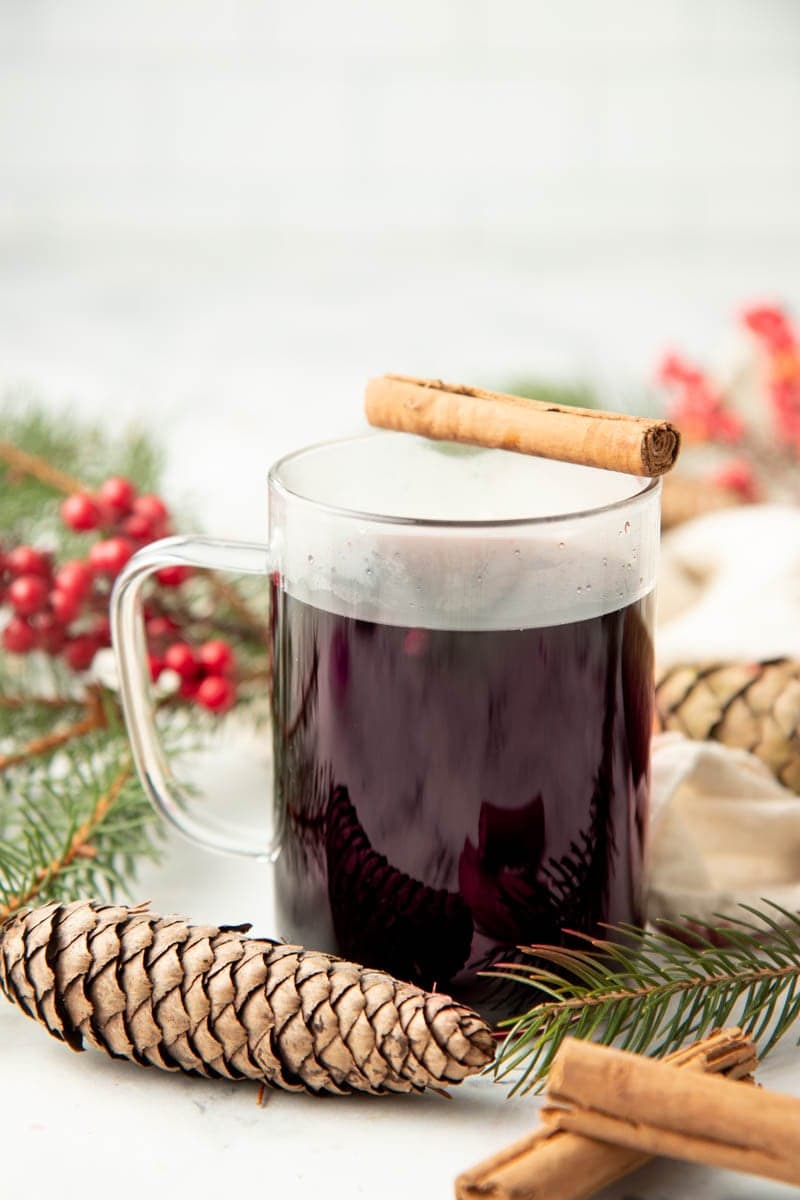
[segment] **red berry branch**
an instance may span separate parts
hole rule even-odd
[[[706,374],[679,354],[673,352],[666,355],[659,366],[658,379],[669,391],[668,419],[680,428],[682,436],[689,442],[719,441],[733,445],[741,439],[744,427],[741,417],[730,409],[723,394]]]
[[[132,555],[145,545],[172,532],[170,511],[160,495],[140,492],[129,477],[111,475],[95,490],[89,490],[76,478],[11,443],[0,441],[0,459],[15,477],[31,476],[51,489],[67,493],[59,509],[62,524],[73,533],[87,537],[86,555],[59,562],[56,555],[26,544],[0,547],[0,605],[9,613],[0,638],[1,647],[9,654],[20,656],[41,652],[60,661],[79,676],[89,670],[98,651],[110,645],[108,605],[112,584]],[[144,610],[151,676],[154,682],[170,671],[177,696],[215,713],[224,713],[236,702],[240,678],[234,648],[207,619],[198,619],[183,591],[192,574],[188,568],[177,564],[155,572],[156,586]],[[264,641],[264,627],[232,586],[211,575],[206,583],[232,613],[227,629],[234,638]]]
[[[664,356],[657,373],[658,382],[668,391],[667,418],[679,427],[687,447],[702,450],[703,475],[699,480],[679,474],[668,483],[665,496],[683,486],[689,500],[689,488],[698,488],[685,510],[685,515],[735,502],[755,502],[768,496],[798,501],[797,460],[800,456],[800,337],[787,313],[775,306],[752,306],[742,312],[741,325],[754,337],[760,371],[755,395],[748,395],[749,407],[737,402],[736,389],[723,388],[706,372],[675,351]],[[735,445],[736,455],[729,453]],[[765,425],[771,432],[765,436]]]
[[[0,558],[0,602],[4,601],[13,612],[1,635],[6,652],[23,655],[39,650],[62,659],[75,673],[88,670],[98,650],[110,645],[108,602],[112,584],[134,552],[171,532],[169,509],[159,495],[140,493],[128,478],[113,476],[105,480],[96,492],[76,491],[66,497],[60,507],[61,521],[75,533],[97,535],[84,558],[57,564],[53,557],[27,545],[17,545]],[[228,710],[236,700],[236,664],[233,650],[227,642],[218,638],[196,646],[184,640],[179,623],[171,617],[152,615],[146,621],[152,678],[156,681],[167,668],[179,677],[179,695],[217,714]],[[161,569],[155,574],[161,588],[180,589],[190,576],[189,568],[177,565]]]
[[[781,309],[773,306],[761,306],[744,310],[743,323],[755,336],[766,359],[767,367],[767,388],[777,438],[800,458],[800,336],[788,317]]]

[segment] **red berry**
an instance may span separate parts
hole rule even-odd
[[[56,620],[65,625],[69,624],[77,615],[80,605],[80,598],[76,595],[56,588],[49,596],[50,608]]]
[[[122,537],[114,537],[95,543],[91,548],[89,557],[91,566],[96,573],[113,576],[118,575],[133,553],[134,548],[129,539]]]
[[[161,533],[169,517],[168,509],[160,497],[153,494],[144,494],[136,498],[133,503],[133,514],[142,518],[148,523],[151,533],[154,537]]]
[[[114,476],[104,481],[99,490],[99,496],[102,502],[114,511],[115,515],[123,515],[130,512],[136,495],[135,487],[128,478]]]
[[[17,654],[24,654],[28,652],[34,647],[36,640],[34,632],[26,621],[20,617],[14,615],[5,627],[2,634],[2,645],[7,652]]]
[[[33,618],[33,625],[36,637],[36,643],[39,648],[52,655],[59,653],[66,639],[66,632],[63,625],[52,612],[42,612]]]
[[[78,635],[68,641],[63,651],[63,658],[73,670],[80,671],[88,669],[99,647],[95,638],[89,635]]]
[[[182,680],[178,692],[179,696],[184,699],[191,700],[195,698],[199,689],[200,683],[196,678]]]
[[[749,462],[745,459],[732,459],[722,466],[713,477],[713,481],[720,487],[738,493],[745,502],[756,502],[759,497],[759,488],[754,472]]]
[[[91,627],[91,633],[99,645],[108,646],[111,641],[111,633],[110,620],[108,616],[103,614],[96,617],[93,621]]]
[[[94,497],[87,493],[80,492],[67,497],[62,504],[60,512],[63,521],[67,526],[76,531],[88,531],[97,528],[101,523],[103,514],[102,509]]]
[[[54,580],[56,588],[61,592],[73,596],[77,599],[81,599],[86,596],[91,588],[93,575],[90,565],[86,562],[79,560],[69,560],[56,570]]]
[[[164,657],[165,666],[174,671],[184,680],[191,680],[197,675],[198,665],[193,648],[184,642],[175,642],[167,648]]]
[[[150,521],[145,517],[137,513],[133,513],[122,522],[122,530],[124,534],[137,541],[144,541],[152,539],[155,535],[154,529]]]
[[[229,679],[216,675],[208,675],[200,684],[197,690],[196,697],[197,702],[210,711],[220,713],[225,711],[233,705],[236,697],[236,687]]]
[[[200,648],[198,657],[201,665],[209,675],[225,675],[231,672],[234,666],[234,654],[229,644],[222,640],[212,640],[203,644]]]
[[[148,655],[148,662],[151,680],[154,682],[158,679],[165,666],[164,660],[160,656],[150,653]]]
[[[156,573],[156,577],[161,584],[166,587],[176,587],[182,584],[190,576],[191,572],[190,568],[180,565],[171,565],[158,570]]]
[[[26,616],[31,615],[42,610],[46,606],[48,590],[46,582],[40,576],[27,574],[20,576],[13,580],[8,589],[7,599],[18,615]]]
[[[172,636],[177,631],[178,626],[171,618],[164,616],[157,616],[151,618],[146,621],[146,629],[148,637],[152,639],[158,639]]]
[[[12,576],[25,575],[35,575],[45,578],[49,577],[51,567],[48,557],[30,546],[20,545],[8,552],[5,559],[5,567]]]

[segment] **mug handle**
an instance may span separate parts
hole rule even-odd
[[[148,577],[165,566],[178,565],[249,574],[268,574],[271,569],[271,550],[264,544],[226,541],[198,536],[173,536],[153,542],[133,555],[119,576],[112,592],[110,610],[112,635],[123,710],[133,756],[144,791],[157,811],[190,840],[209,850],[243,857],[274,861],[280,849],[277,833],[271,840],[254,834],[246,841],[229,833],[212,819],[195,817],[188,798],[176,781],[157,732],[148,666],[141,591]]]

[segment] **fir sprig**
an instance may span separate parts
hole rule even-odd
[[[691,923],[691,940],[674,925],[648,931],[625,925],[611,928],[607,939],[583,937],[589,948],[528,947],[531,960],[496,968],[495,973],[533,987],[546,998],[517,1018],[503,1023],[509,1029],[493,1070],[501,1080],[520,1070],[511,1092],[524,1092],[540,1087],[565,1036],[589,1038],[639,1053],[664,1055],[722,1025],[735,1013],[736,1022],[757,1042],[762,1059],[800,1018],[800,916],[765,900],[763,910],[741,905],[747,916],[727,919],[697,934],[697,922]]]
[[[158,857],[158,829],[148,802],[135,778],[122,730],[102,729],[64,747],[51,756],[38,757],[13,772],[13,789],[6,775],[0,797],[0,921],[34,901],[46,898],[70,898],[83,894],[111,896],[130,882],[141,859]]]
[[[0,650],[0,923],[27,904],[88,895],[108,897],[129,889],[141,861],[159,856],[159,825],[133,770],[117,698],[47,654],[14,655]],[[58,515],[65,494],[94,487],[111,473],[132,478],[140,491],[157,491],[161,454],[147,437],[138,432],[110,438],[101,427],[54,417],[25,396],[3,398],[0,426],[0,548],[31,540],[44,547],[57,546],[60,559],[85,555],[85,537],[68,529]],[[210,574],[189,581],[179,597],[168,592],[151,600],[161,615],[172,617],[186,636],[202,640],[224,634],[234,641],[242,675],[239,707],[263,694],[265,613],[263,581],[255,581],[251,591]],[[159,716],[173,748],[188,749],[188,714],[166,700]],[[190,727],[194,733],[205,724],[196,712]]]

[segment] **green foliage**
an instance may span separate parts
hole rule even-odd
[[[578,380],[561,382],[533,377],[513,381],[505,390],[510,394],[538,400],[545,403],[573,407],[596,409],[604,407],[597,392],[590,384]]]
[[[15,908],[20,898],[35,892],[35,904],[51,898],[70,899],[83,895],[112,896],[129,886],[139,861],[158,857],[158,828],[151,807],[131,769],[125,733],[119,727],[94,731],[48,754],[38,755],[0,776],[0,904]],[[115,783],[123,781],[117,793]]]
[[[537,400],[550,404],[589,409],[605,409],[642,416],[661,416],[658,396],[646,388],[599,390],[587,381],[575,380],[558,381],[530,375],[512,382],[502,390],[515,395]]]
[[[741,906],[748,916],[709,928],[703,937],[693,932],[691,945],[670,926],[651,932],[625,925],[609,930],[614,940],[585,938],[589,950],[531,946],[532,961],[500,968],[495,973],[531,986],[544,998],[518,1018],[504,1023],[509,1031],[494,1069],[500,1080],[522,1068],[512,1090],[525,1092],[541,1085],[565,1036],[588,1038],[640,1053],[664,1055],[734,1019],[759,1045],[759,1056],[764,1057],[800,1018],[800,916],[766,902],[763,910]]]
[[[83,480],[88,486],[95,486],[111,475],[125,475],[135,480],[141,491],[156,490],[163,468],[163,454],[143,429],[133,427],[119,434],[109,434],[107,426],[86,421],[76,424],[73,416],[65,409],[62,420],[30,395],[18,394],[3,398],[2,438],[23,450],[46,460],[59,470]]]

